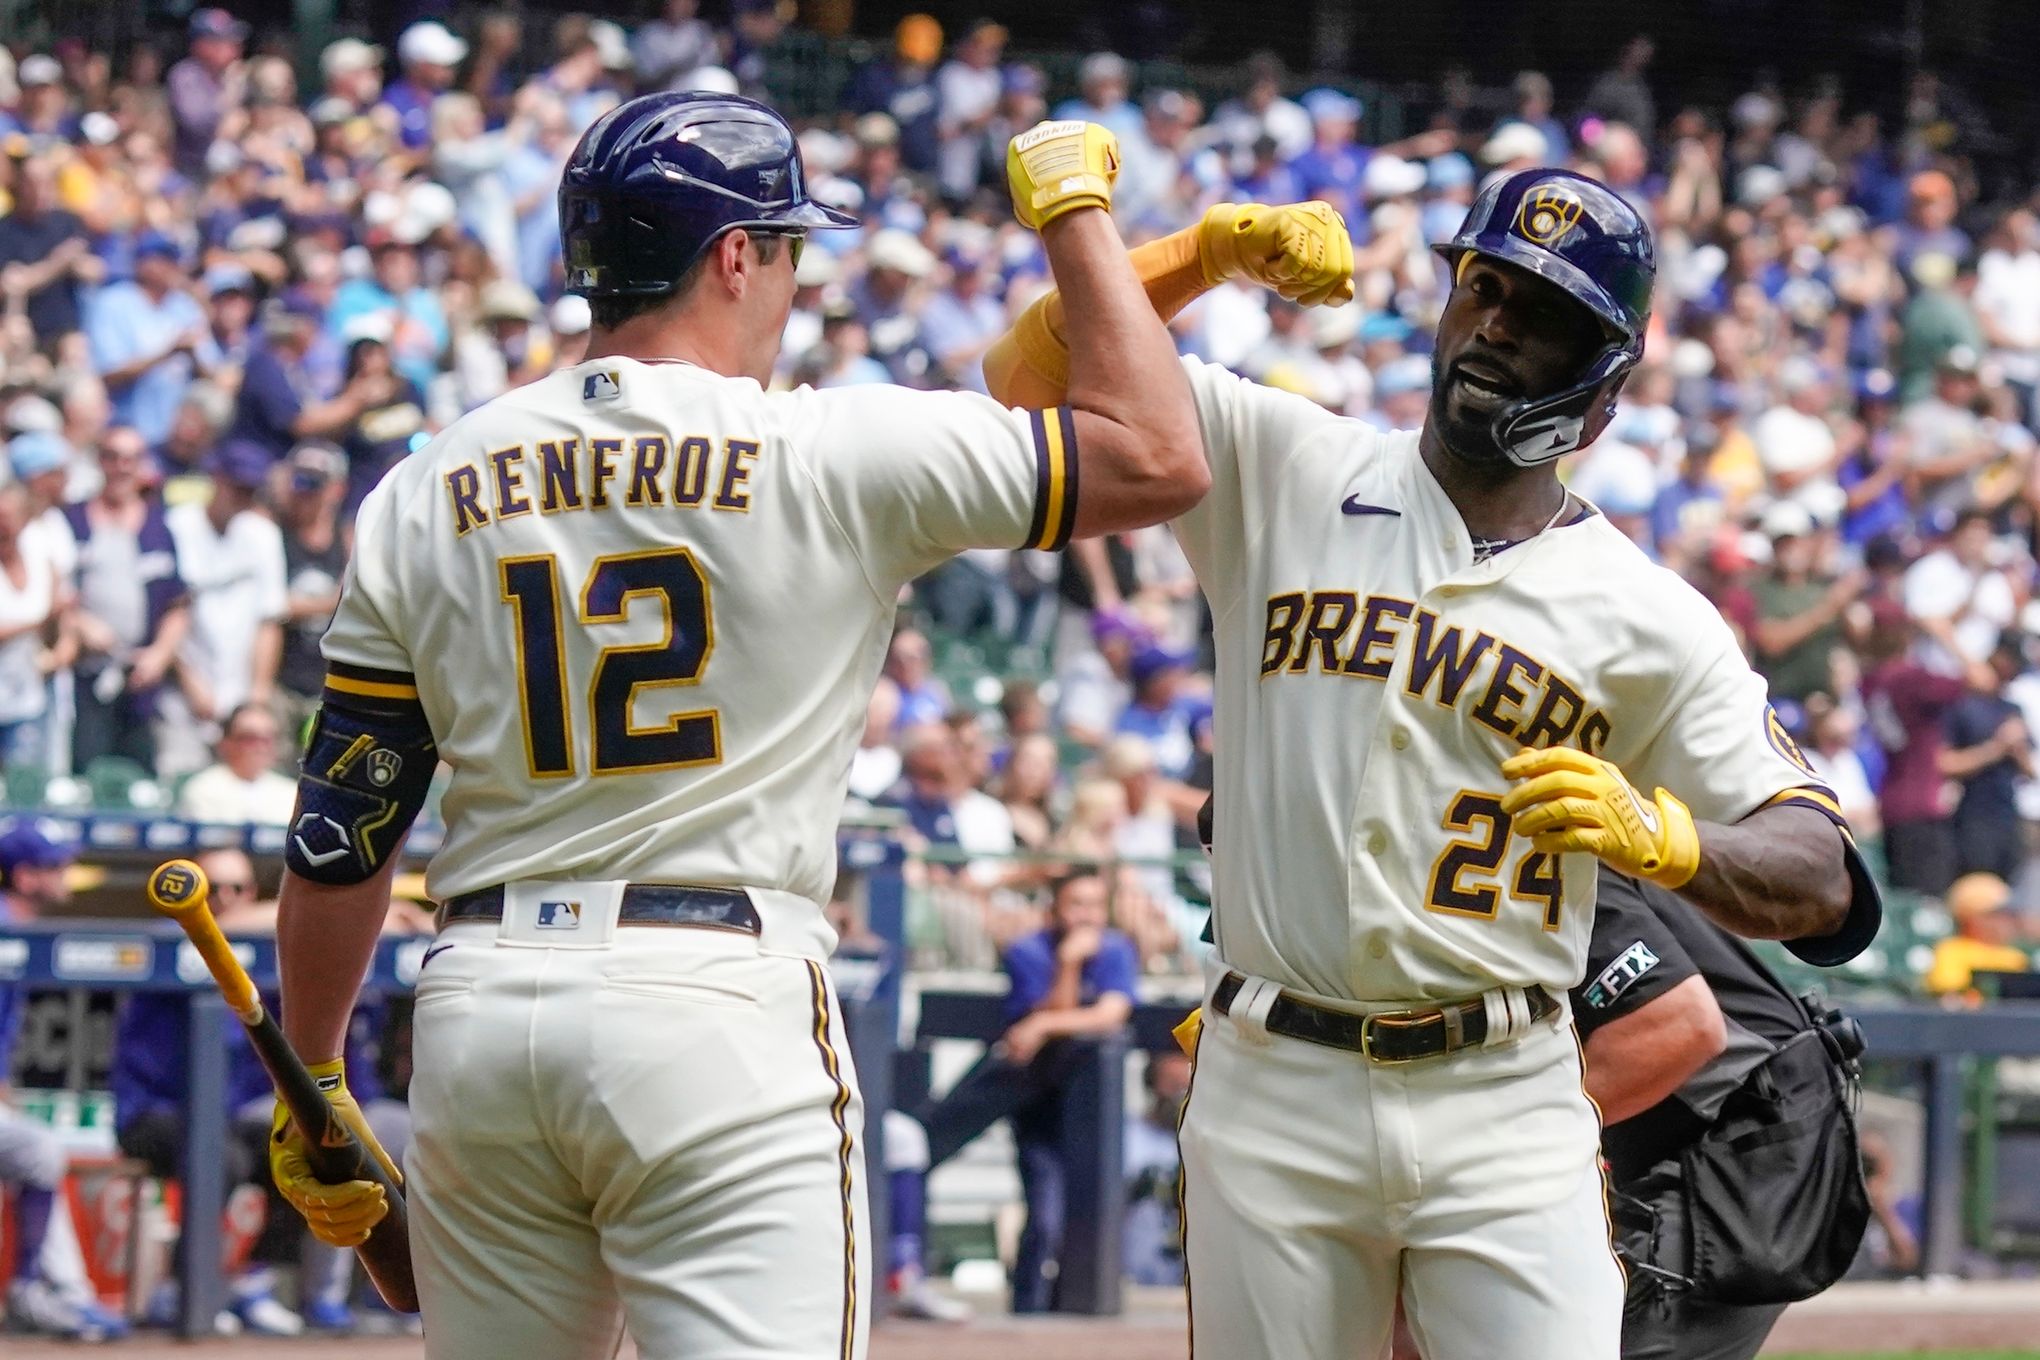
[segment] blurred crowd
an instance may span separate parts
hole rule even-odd
[[[801,260],[779,381],[977,388],[985,348],[1047,283],[1039,244],[1010,220],[1001,165],[1010,134],[1049,114],[1100,121],[1123,145],[1116,213],[1129,242],[1183,228],[1217,201],[1327,199],[1346,217],[1357,247],[1359,305],[1305,312],[1250,286],[1221,285],[1173,323],[1181,348],[1383,428],[1421,423],[1429,400],[1429,336],[1448,284],[1433,255],[1487,176],[1536,164],[1567,164],[1628,196],[1657,228],[1660,284],[1647,354],[1610,432],[1568,470],[1575,489],[1718,604],[1771,682],[1784,735],[1799,742],[1899,886],[1938,896],[1963,873],[1990,873],[2033,902],[2035,660],[2036,391],[2040,391],[2040,219],[2028,201],[1983,201],[1976,112],[1958,88],[1925,71],[1903,93],[1757,84],[1722,108],[1660,104],[1648,37],[1611,43],[1606,71],[1569,89],[1532,70],[1487,90],[1454,73],[1388,111],[1253,55],[1217,97],[1154,82],[1113,52],[1086,55],[1062,84],[1012,54],[999,24],[907,16],[800,135],[813,193],[865,225],[817,236]],[[792,7],[777,0],[669,1],[634,31],[602,18],[488,12],[409,25],[384,45],[344,36],[294,65],[287,32],[255,34],[225,10],[197,9],[183,32],[108,53],[75,42],[0,54],[0,217],[0,755],[15,802],[43,776],[147,778],[185,816],[280,820],[295,741],[321,683],[317,645],[346,565],[352,508],[386,471],[463,412],[584,352],[588,308],[562,293],[554,193],[562,159],[593,119],[637,90],[687,88],[765,95]],[[895,809],[932,853],[933,937],[989,951],[1037,925],[1043,864],[1057,856],[1128,856],[1114,907],[1152,968],[1193,955],[1202,919],[1195,873],[1176,871],[1210,767],[1208,627],[1189,567],[1165,530],[1084,543],[1065,554],[974,551],[916,584],[852,776],[857,801]]]

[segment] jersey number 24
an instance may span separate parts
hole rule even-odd
[[[1434,862],[1425,904],[1429,911],[1493,920],[1503,900],[1499,879],[1509,852],[1512,835],[1511,817],[1502,808],[1500,795],[1462,789],[1449,804],[1442,822],[1444,830],[1474,834],[1464,839],[1452,839]],[[1512,898],[1543,904],[1543,930],[1557,931],[1564,891],[1560,864],[1554,856],[1534,849],[1523,855],[1514,870]]]
[[[719,715],[713,708],[675,713],[661,725],[640,729],[632,720],[633,704],[643,688],[697,685],[714,647],[708,581],[689,549],[676,548],[598,557],[579,592],[578,622],[585,627],[625,622],[634,598],[656,599],[664,620],[664,637],[660,642],[603,648],[597,657],[587,695],[593,775],[639,773],[718,763],[721,758]],[[499,563],[502,600],[514,610],[520,695],[530,774],[535,779],[565,778],[577,773],[569,693],[559,565],[553,554],[503,558]]]

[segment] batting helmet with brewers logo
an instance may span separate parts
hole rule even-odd
[[[801,156],[792,130],[778,113],[766,105],[734,95],[664,91],[630,100],[597,120],[582,137],[563,171],[558,199],[567,292],[591,298],[667,294],[713,242],[732,229],[779,234],[858,226],[855,218],[815,202],[808,196]]]
[[[1590,443],[1613,413],[1617,392],[1642,356],[1656,272],[1650,229],[1628,203],[1601,183],[1558,169],[1531,169],[1495,180],[1479,194],[1454,238],[1434,248],[1452,265],[1456,282],[1465,260],[1474,254],[1500,260],[1553,283],[1590,310],[1601,323],[1609,341],[1589,359],[1575,383],[1555,394],[1511,403],[1495,415],[1493,429],[1497,445],[1512,462],[1527,467],[1545,463]]]

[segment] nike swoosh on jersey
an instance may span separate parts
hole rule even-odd
[[[1342,513],[1349,516],[1379,515],[1393,517],[1400,517],[1402,512],[1398,509],[1362,502],[1355,496],[1349,496],[1341,504]]]

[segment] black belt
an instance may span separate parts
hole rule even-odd
[[[1326,1008],[1280,991],[1267,1014],[1265,1027],[1272,1033],[1326,1046],[1360,1053],[1372,1062],[1394,1065],[1442,1056],[1484,1043],[1488,1033],[1486,1005],[1480,998],[1433,1008],[1359,1014]],[[1247,979],[1230,971],[1213,992],[1212,1008],[1226,1016]],[[1540,985],[1526,989],[1532,1021],[1540,1021],[1558,1012],[1560,1004]]]
[[[736,930],[755,935],[761,934],[760,918],[747,892],[739,889],[678,885],[632,883],[623,888],[618,924],[698,927]],[[454,896],[441,907],[437,916],[440,927],[463,922],[500,922],[503,912],[505,888],[498,886]]]

